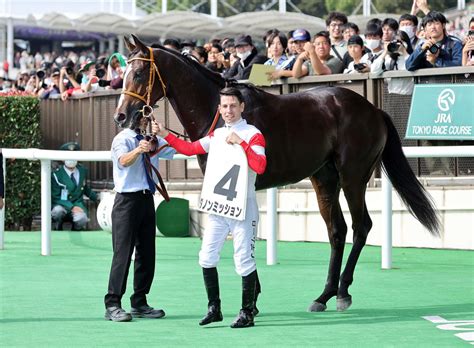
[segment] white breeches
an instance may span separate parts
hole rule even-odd
[[[259,216],[257,203],[255,198],[247,200],[246,215],[245,220],[241,221],[211,214],[209,216],[209,221],[204,233],[201,249],[199,253],[199,263],[202,268],[211,268],[216,267],[220,259],[220,253],[224,243],[228,234],[231,233],[233,237],[235,271],[241,276],[246,276],[256,269],[256,265],[254,253]]]

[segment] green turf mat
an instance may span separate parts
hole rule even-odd
[[[356,269],[354,285],[350,288],[354,304],[348,311],[340,313],[335,310],[335,300],[330,300],[326,313],[307,313],[306,309],[319,294],[325,284],[330,248],[326,243],[278,243],[278,265],[268,267],[265,262],[266,249],[264,241],[257,243],[258,268],[263,292],[259,300],[260,315],[256,319],[256,326],[248,329],[232,329],[228,328],[240,308],[240,278],[233,269],[232,244],[229,240],[223,250],[219,269],[224,322],[198,327],[198,320],[205,314],[207,301],[197,257],[201,241],[196,238],[157,238],[157,255],[155,280],[149,298],[150,305],[165,309],[167,316],[159,320],[140,319],[127,323],[115,323],[104,320],[103,297],[106,293],[111,257],[111,234],[101,232],[52,232],[52,257],[40,256],[40,232],[7,232],[5,236],[5,250],[0,251],[0,343],[2,347],[26,346],[31,347],[185,347],[413,347],[464,347],[472,345],[454,334],[474,334],[474,324],[464,325],[464,330],[442,330],[422,316],[440,316],[450,321],[474,320],[474,252],[464,251],[397,248],[393,250],[394,270],[380,270],[380,247],[365,247]],[[128,310],[132,277],[129,277],[129,285],[123,301],[124,308]]]

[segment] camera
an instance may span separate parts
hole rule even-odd
[[[40,79],[43,79],[45,76],[45,71],[43,70],[39,70],[36,72],[36,76]]]
[[[66,67],[66,72],[68,75],[72,75],[74,71],[73,72],[73,68],[69,67]]]
[[[400,43],[396,41],[395,41],[388,43],[387,48],[388,52],[393,53],[395,53],[399,51],[400,47]]]
[[[223,55],[224,59],[227,60],[229,59],[231,54],[229,53],[231,52],[224,52]]]
[[[96,71],[96,76],[100,79],[102,79],[106,74],[106,70],[102,68],[98,68]]]
[[[354,64],[354,69],[360,72],[361,71],[365,69],[366,67],[366,65],[362,63],[357,63],[359,64]]]
[[[436,43],[432,45],[428,50],[430,53],[435,54],[441,49],[441,45],[440,45],[437,43]]]
[[[111,82],[112,81],[106,80],[102,80],[102,79],[98,81],[99,86],[102,87],[110,86]]]
[[[474,36],[474,30],[469,30],[468,35],[469,36]]]

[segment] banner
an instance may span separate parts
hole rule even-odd
[[[435,85],[415,85],[406,133],[406,139],[426,139],[449,140],[474,140],[474,84],[437,84]]]

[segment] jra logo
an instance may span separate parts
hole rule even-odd
[[[453,334],[463,340],[474,344],[474,320],[469,320],[449,321],[439,316],[425,316],[422,318],[438,325],[436,327],[441,330],[445,330],[460,331],[459,333]]]
[[[441,111],[448,111],[450,108],[454,103],[456,98],[455,95],[454,91],[451,89],[447,88],[447,89],[442,90],[438,97],[438,106]]]

